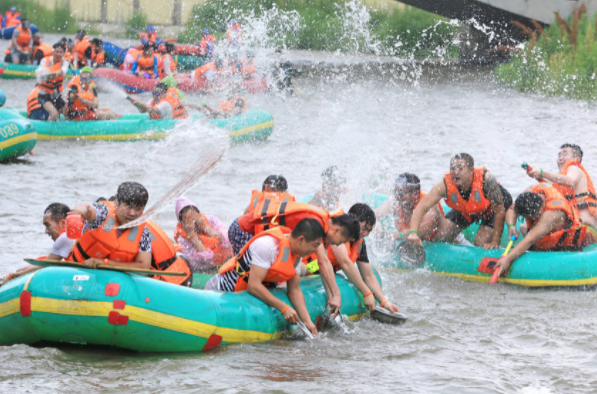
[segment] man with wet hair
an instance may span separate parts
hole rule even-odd
[[[580,146],[573,144],[566,143],[560,147],[560,151],[558,155],[557,164],[560,171],[557,173],[545,171],[539,167],[532,166],[533,170],[528,170],[527,174],[531,177],[541,181],[547,180],[553,182],[553,186],[564,195],[565,198],[573,205],[577,206],[581,222],[594,228],[597,228],[597,198],[595,189],[590,176],[588,172],[582,164],[583,152]]]
[[[310,318],[300,286],[300,264],[301,258],[313,252],[320,246],[325,235],[324,229],[318,221],[313,219],[303,219],[296,225],[292,231],[278,227],[258,234],[244,247],[239,254],[228,261],[220,268],[219,273],[206,284],[205,290],[218,290],[228,292],[234,292],[246,290],[252,295],[271,307],[279,310],[289,324],[296,324],[300,318],[313,335],[317,335],[317,330]],[[271,293],[270,289],[275,288],[279,282],[286,281],[288,298],[293,307],[286,304]]]
[[[119,229],[118,227],[133,221],[142,216],[148,200],[148,192],[142,185],[136,182],[124,182],[118,187],[115,203],[103,202],[77,205],[69,214],[79,214],[84,221],[82,236],[76,243],[68,260],[82,263],[89,268],[95,268],[99,265],[105,265],[144,269],[151,269],[152,257],[151,249],[152,235],[145,223],[126,229]]]
[[[516,198],[514,212],[509,211],[506,218],[508,225],[515,225],[518,216],[523,216],[526,222],[520,226],[520,231],[524,237],[511,251],[507,256],[503,257],[498,261],[497,266],[500,270],[500,275],[507,273],[511,264],[528,250],[543,251],[580,251],[585,246],[593,244],[596,240],[595,235],[587,230],[586,226],[582,224],[579,218],[578,209],[573,205],[569,204],[565,197],[554,187],[546,183],[540,183],[527,189]]]
[[[54,242],[50,254],[45,258],[49,260],[61,260],[68,257],[71,251],[72,244],[76,241],[69,239],[66,235],[66,219],[70,208],[64,204],[58,203],[52,203],[44,210],[43,221],[45,228],[45,232]],[[23,267],[5,277],[0,286],[11,280],[41,268],[43,268],[27,264]]]
[[[438,230],[438,237],[452,243],[462,231],[474,223],[480,223],[474,242],[475,246],[481,246],[487,249],[499,248],[503,230],[506,211],[512,204],[512,198],[508,191],[498,183],[494,176],[485,167],[475,168],[473,157],[466,153],[461,153],[454,156],[450,162],[450,171],[441,182],[435,185],[431,190],[419,203],[415,209],[410,220],[410,229],[407,239],[409,243],[422,245],[419,232],[425,214],[444,198],[447,205],[452,209],[445,217],[440,219]]]
[[[387,300],[384,295],[381,287],[371,267],[368,257],[366,245],[364,238],[370,234],[376,224],[376,216],[374,212],[368,205],[361,203],[357,203],[350,208],[348,215],[356,219],[360,226],[360,240],[350,242],[340,245],[331,245],[327,246],[327,251],[329,260],[332,265],[335,272],[342,270],[353,284],[363,295],[364,303],[368,310],[374,310],[376,306],[376,299],[385,308],[393,312],[399,312],[398,308]],[[310,274],[319,274],[319,266],[316,254],[313,254],[303,259],[307,269]],[[331,298],[331,293],[327,296]]]
[[[323,171],[321,175],[322,183],[322,188],[316,192],[309,202],[311,204],[327,210],[332,211],[339,209],[341,197],[348,192],[346,185],[346,178],[336,166],[330,166]]]

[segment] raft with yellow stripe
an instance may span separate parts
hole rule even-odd
[[[79,268],[49,267],[12,280],[0,288],[0,345],[51,343],[68,343],[110,346],[142,352],[188,352],[205,351],[218,346],[238,343],[261,342],[278,339],[290,328],[280,313],[250,295],[246,291],[235,293],[199,290],[178,286],[137,275],[108,271]],[[327,306],[327,298],[319,276],[302,278],[301,286],[312,321],[317,322]],[[366,313],[361,294],[339,274],[337,280],[342,296],[342,313],[354,320]],[[278,298],[289,304],[285,289],[278,288],[271,292]]]
[[[111,140],[126,141],[156,139],[163,139],[173,130],[179,121],[175,120],[150,120],[148,114],[124,114],[115,120],[109,121],[67,121],[62,117],[62,121],[56,122],[30,120],[26,118],[26,112],[3,107],[0,111],[0,119],[10,120],[17,119],[24,120],[31,123],[37,132],[38,140],[66,139],[89,140]],[[208,120],[210,124],[228,130],[233,143],[265,140],[273,133],[274,120],[272,114],[262,109],[255,109],[234,117]],[[193,120],[200,120],[206,117],[201,114],[193,115]]]
[[[500,277],[498,282],[524,286],[529,288],[558,287],[591,288],[597,286],[597,245],[592,245],[579,252],[549,252],[529,251],[514,261],[506,277]],[[443,243],[423,242],[426,254],[426,263],[418,269],[424,269],[441,276],[458,278],[468,281],[489,283],[491,276],[491,270],[484,267],[488,264],[482,260],[487,257],[498,258],[503,254],[508,242],[508,234],[505,226],[501,242],[501,249],[491,250],[486,250],[480,247],[468,246]],[[413,270],[403,263],[395,251],[389,259],[377,263],[382,266],[408,270]],[[365,197],[365,201],[373,207],[378,207],[386,200],[388,196],[378,194]],[[463,232],[466,239],[472,244],[479,226],[473,225]],[[444,205],[444,211],[448,212],[450,208]],[[520,218],[517,227],[523,222]],[[389,223],[381,222],[387,227]],[[522,235],[515,244],[521,241]]]
[[[37,135],[31,123],[24,120],[16,119],[5,121],[0,120],[0,161],[6,161],[26,154],[32,150],[36,144],[37,140]]]
[[[37,65],[31,65],[17,64],[4,62],[0,63],[0,67],[4,69],[4,73],[0,74],[0,79],[35,79],[35,72],[38,67]],[[66,78],[71,78],[73,75],[72,69],[69,68]]]

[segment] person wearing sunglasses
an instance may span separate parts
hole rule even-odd
[[[100,108],[96,90],[92,78],[93,71],[90,66],[86,66],[81,69],[81,74],[72,79],[68,86],[69,91],[68,96],[67,115],[70,120],[75,121],[108,120],[112,120],[117,117],[109,107]]]
[[[148,104],[144,104],[134,99],[130,98],[129,99],[137,108],[142,113],[149,113],[151,119],[155,120],[162,119],[184,119],[189,116],[187,111],[181,102],[178,96],[174,91],[168,92],[168,86],[164,82],[156,84],[152,93],[153,99]]]

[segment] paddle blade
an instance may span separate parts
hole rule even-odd
[[[417,268],[421,266],[425,263],[426,257],[426,253],[423,246],[419,245],[413,245],[407,242],[408,241],[404,241],[398,245],[397,249],[397,253],[400,259],[407,267],[412,268]]]
[[[376,306],[376,309],[371,312],[371,317],[374,319],[387,324],[403,324],[408,318],[404,315],[400,313],[393,313],[386,309],[380,306]]]
[[[211,171],[221,159],[227,151],[228,145],[226,144],[218,149],[210,152],[200,159],[186,175],[160,200],[155,204],[139,218],[126,224],[119,226],[118,229],[125,229],[134,227],[150,219],[156,213],[173,202],[197,184],[197,182]]]

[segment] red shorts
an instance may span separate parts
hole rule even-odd
[[[86,121],[97,120],[97,116],[96,112],[92,111],[90,111],[88,112],[83,114],[79,114],[71,118],[70,119],[70,120],[75,121]]]

